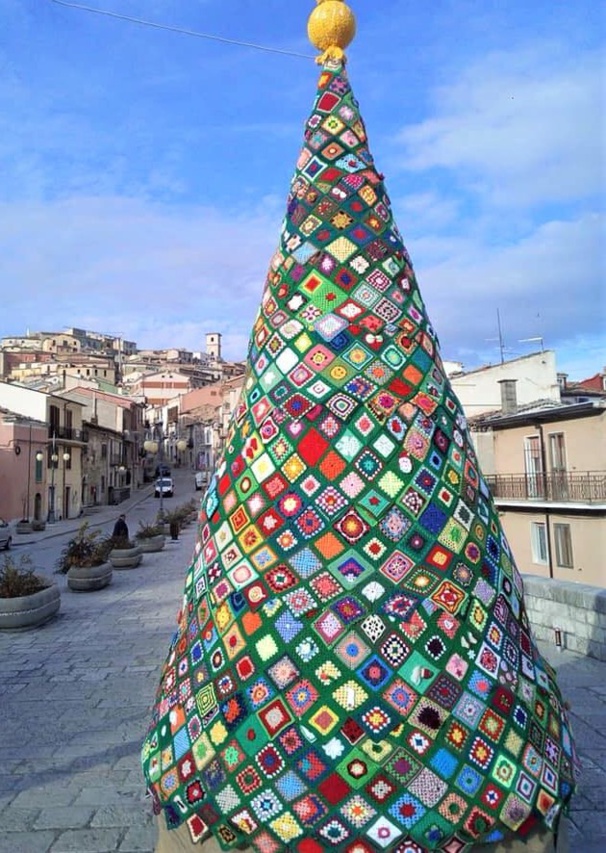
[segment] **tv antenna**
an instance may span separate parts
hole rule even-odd
[[[499,348],[500,354],[500,360],[502,365],[505,361],[505,352],[506,348],[504,342],[501,323],[500,312],[498,307],[496,311],[497,315],[497,319],[498,337],[496,338],[484,339],[487,341],[493,342],[498,341]]]
[[[536,337],[531,337],[523,339],[519,339],[519,342],[540,342],[540,351],[544,353],[544,341],[542,336],[534,336]]]

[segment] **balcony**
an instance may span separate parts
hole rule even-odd
[[[83,443],[87,442],[89,438],[87,430],[79,428],[74,428],[58,426],[51,424],[48,433],[50,440],[54,436],[57,441],[71,441]]]
[[[487,476],[485,479],[497,504],[527,502],[562,504],[606,504],[606,472],[551,472],[547,474],[510,474]]]

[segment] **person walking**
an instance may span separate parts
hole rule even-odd
[[[128,526],[126,522],[126,516],[123,514],[121,514],[115,523],[113,531],[113,537],[118,538],[124,538],[128,539],[129,535],[129,530]]]

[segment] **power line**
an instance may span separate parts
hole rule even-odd
[[[73,9],[101,15],[151,28],[162,30],[232,45],[246,47],[257,50],[300,58],[315,60],[314,56],[252,43],[209,34],[132,17],[113,12],[66,1],[67,0],[49,0],[53,3]]]

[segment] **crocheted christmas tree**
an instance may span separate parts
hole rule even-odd
[[[567,718],[552,670],[537,653],[524,607],[522,583],[470,442],[461,406],[449,385],[409,258],[394,220],[382,175],[375,168],[362,119],[340,56],[325,58],[291,187],[279,247],[272,260],[250,344],[246,382],[223,454],[203,502],[197,549],[188,573],[178,629],[166,662],[142,759],[149,786],[171,827],[187,821],[194,840],[212,833],[226,850],[246,842],[259,853],[345,851],[463,851],[473,844],[525,834],[540,822],[550,827],[573,792],[575,756]]]

